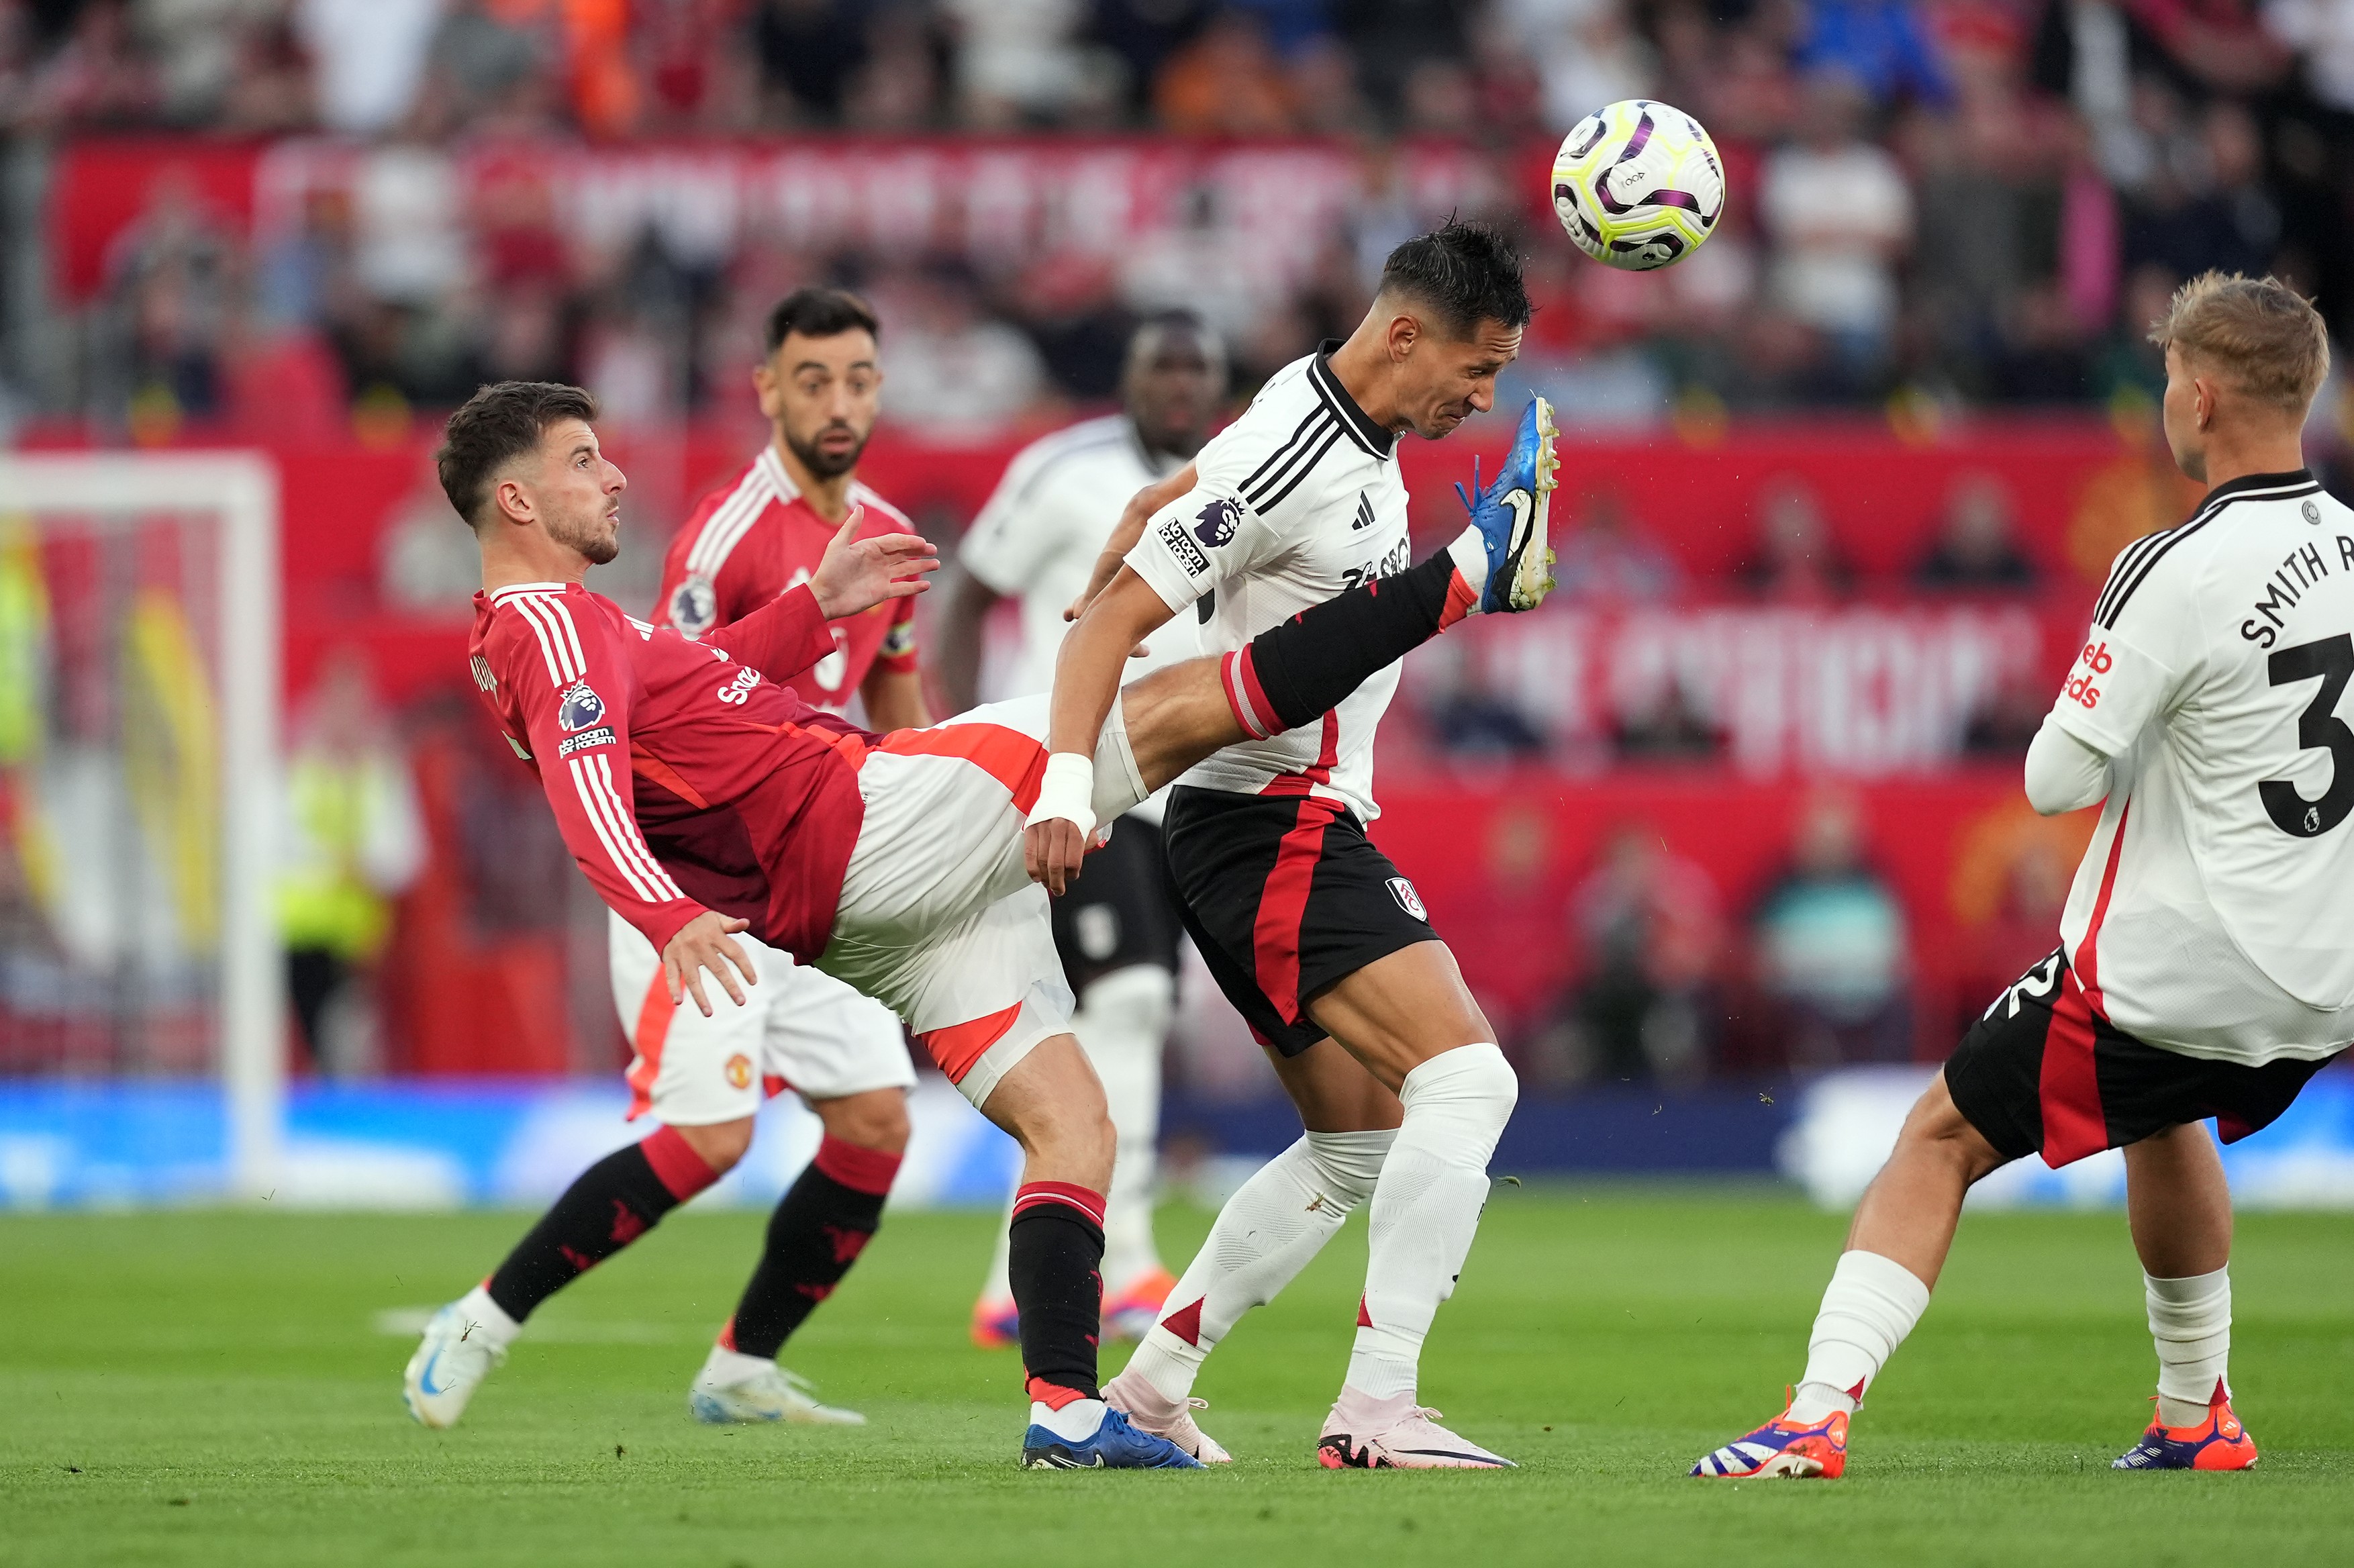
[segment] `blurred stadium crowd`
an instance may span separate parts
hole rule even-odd
[[[870,289],[894,331],[896,420],[965,436],[1035,424],[1108,396],[1127,319],[1186,293],[1227,332],[1246,384],[1355,316],[1388,244],[1454,207],[1549,230],[1542,170],[1553,143],[1588,110],[1620,97],[1653,95],[1697,113],[1723,148],[1732,189],[1725,233],[1661,279],[1622,278],[1538,243],[1530,366],[1575,420],[1621,426],[1893,398],[1925,408],[2082,403],[2148,395],[2161,374],[2140,333],[2172,284],[2206,267],[2281,271],[2346,322],[2354,177],[2354,5],[2343,0],[0,0],[0,132],[10,143],[10,309],[0,349],[0,399],[21,415],[80,411],[134,431],[234,414],[239,365],[268,364],[280,397],[382,411],[450,405],[484,376],[531,373],[598,382],[619,419],[676,418],[733,391],[755,313],[784,283],[827,276]],[[642,146],[814,133],[956,141],[1002,136],[1323,139],[1344,150],[1349,187],[1295,263],[1257,265],[1258,236],[1212,182],[1182,206],[1183,232],[1118,255],[1036,242],[992,249],[936,233],[848,243],[746,228],[716,252],[653,229],[585,245],[530,193],[452,179],[450,160],[493,146]],[[80,135],[141,132],[352,138],[376,150],[376,174],[258,239],[171,187],[110,249],[95,295],[63,310],[39,276],[44,160]],[[1408,178],[1406,149],[1453,148],[1444,177]]]

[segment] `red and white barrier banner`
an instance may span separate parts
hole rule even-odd
[[[594,250],[630,244],[650,228],[681,262],[718,261],[748,243],[820,251],[846,247],[893,256],[954,253],[986,261],[1073,251],[1119,259],[1149,236],[1198,234],[1212,246],[1219,273],[1204,286],[1274,286],[1305,275],[1333,218],[1371,200],[1419,214],[1480,208],[1497,196],[1494,165],[1481,154],[1441,143],[1409,143],[1378,172],[1384,189],[1368,194],[1364,154],[1347,142],[1197,143],[1161,139],[950,139],[843,137],[597,147],[553,141],[487,142],[443,149],[299,138],[267,143],[189,143],[154,137],[74,142],[61,154],[50,224],[59,281],[77,299],[101,285],[111,247],[160,195],[176,190],[264,240],[296,226],[315,193],[347,195],[363,233],[380,217],[419,243],[436,222],[492,229],[549,218],[561,238]]]
[[[2072,593],[2056,606],[2018,601],[1948,603],[1918,599],[1811,609],[1747,603],[1688,603],[1612,609],[1549,606],[1543,615],[1475,621],[1406,662],[1404,689],[1410,703],[1431,713],[1465,690],[1507,702],[1558,747],[1607,747],[1616,735],[1659,723],[1671,710],[1722,735],[1723,759],[1748,777],[1819,774],[1874,778],[1948,768],[1962,753],[1968,726],[2007,694],[2055,690],[2082,630],[2082,609]]]

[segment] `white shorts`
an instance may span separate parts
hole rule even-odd
[[[672,1004],[657,953],[642,934],[619,916],[609,915],[610,970],[617,1007],[635,1054],[626,1077],[632,1091],[631,1118],[648,1112],[668,1126],[706,1126],[754,1116],[764,1098],[790,1088],[814,1101],[915,1084],[912,1062],[899,1022],[888,1010],[841,982],[740,933],[734,938],[752,960],[758,979],[739,1007],[707,972],[702,981],[715,1013],[706,1019],[690,998]]]
[[[866,812],[849,863],[823,969],[896,1010],[935,1062],[976,1107],[1040,1041],[1068,1031],[1073,1001],[1052,938],[1047,895],[1023,872],[1023,828],[1044,768],[1048,699],[1042,694],[975,709],[927,729],[894,732],[863,758],[859,778]],[[1145,798],[1117,703],[1097,747],[1095,811],[1107,823]]]

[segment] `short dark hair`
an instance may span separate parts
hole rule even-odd
[[[1509,328],[1525,327],[1531,316],[1520,258],[1503,234],[1484,224],[1450,219],[1441,228],[1402,243],[1386,258],[1380,291],[1404,293],[1430,308],[1454,337],[1466,336],[1483,320],[1493,320]]]
[[[451,416],[445,428],[445,440],[434,456],[439,480],[450,502],[470,526],[478,524],[493,475],[511,460],[531,450],[551,427],[570,418],[593,423],[598,411],[594,396],[579,387],[550,382],[507,381],[482,387]]]
[[[825,338],[862,328],[879,342],[879,321],[872,306],[861,296],[847,290],[825,286],[809,286],[792,291],[773,307],[768,318],[765,339],[765,354],[772,356],[789,336],[797,333],[809,338]]]

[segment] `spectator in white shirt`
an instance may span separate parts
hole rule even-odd
[[[1894,266],[1912,238],[1914,217],[1910,189],[1893,156],[1859,133],[1866,101],[1861,87],[1843,75],[1825,72],[1809,81],[1802,141],[1776,152],[1767,164],[1760,201],[1763,222],[1776,249],[1773,285],[1786,310],[1831,340],[1851,375],[1867,375],[1884,360],[1898,306]]]

